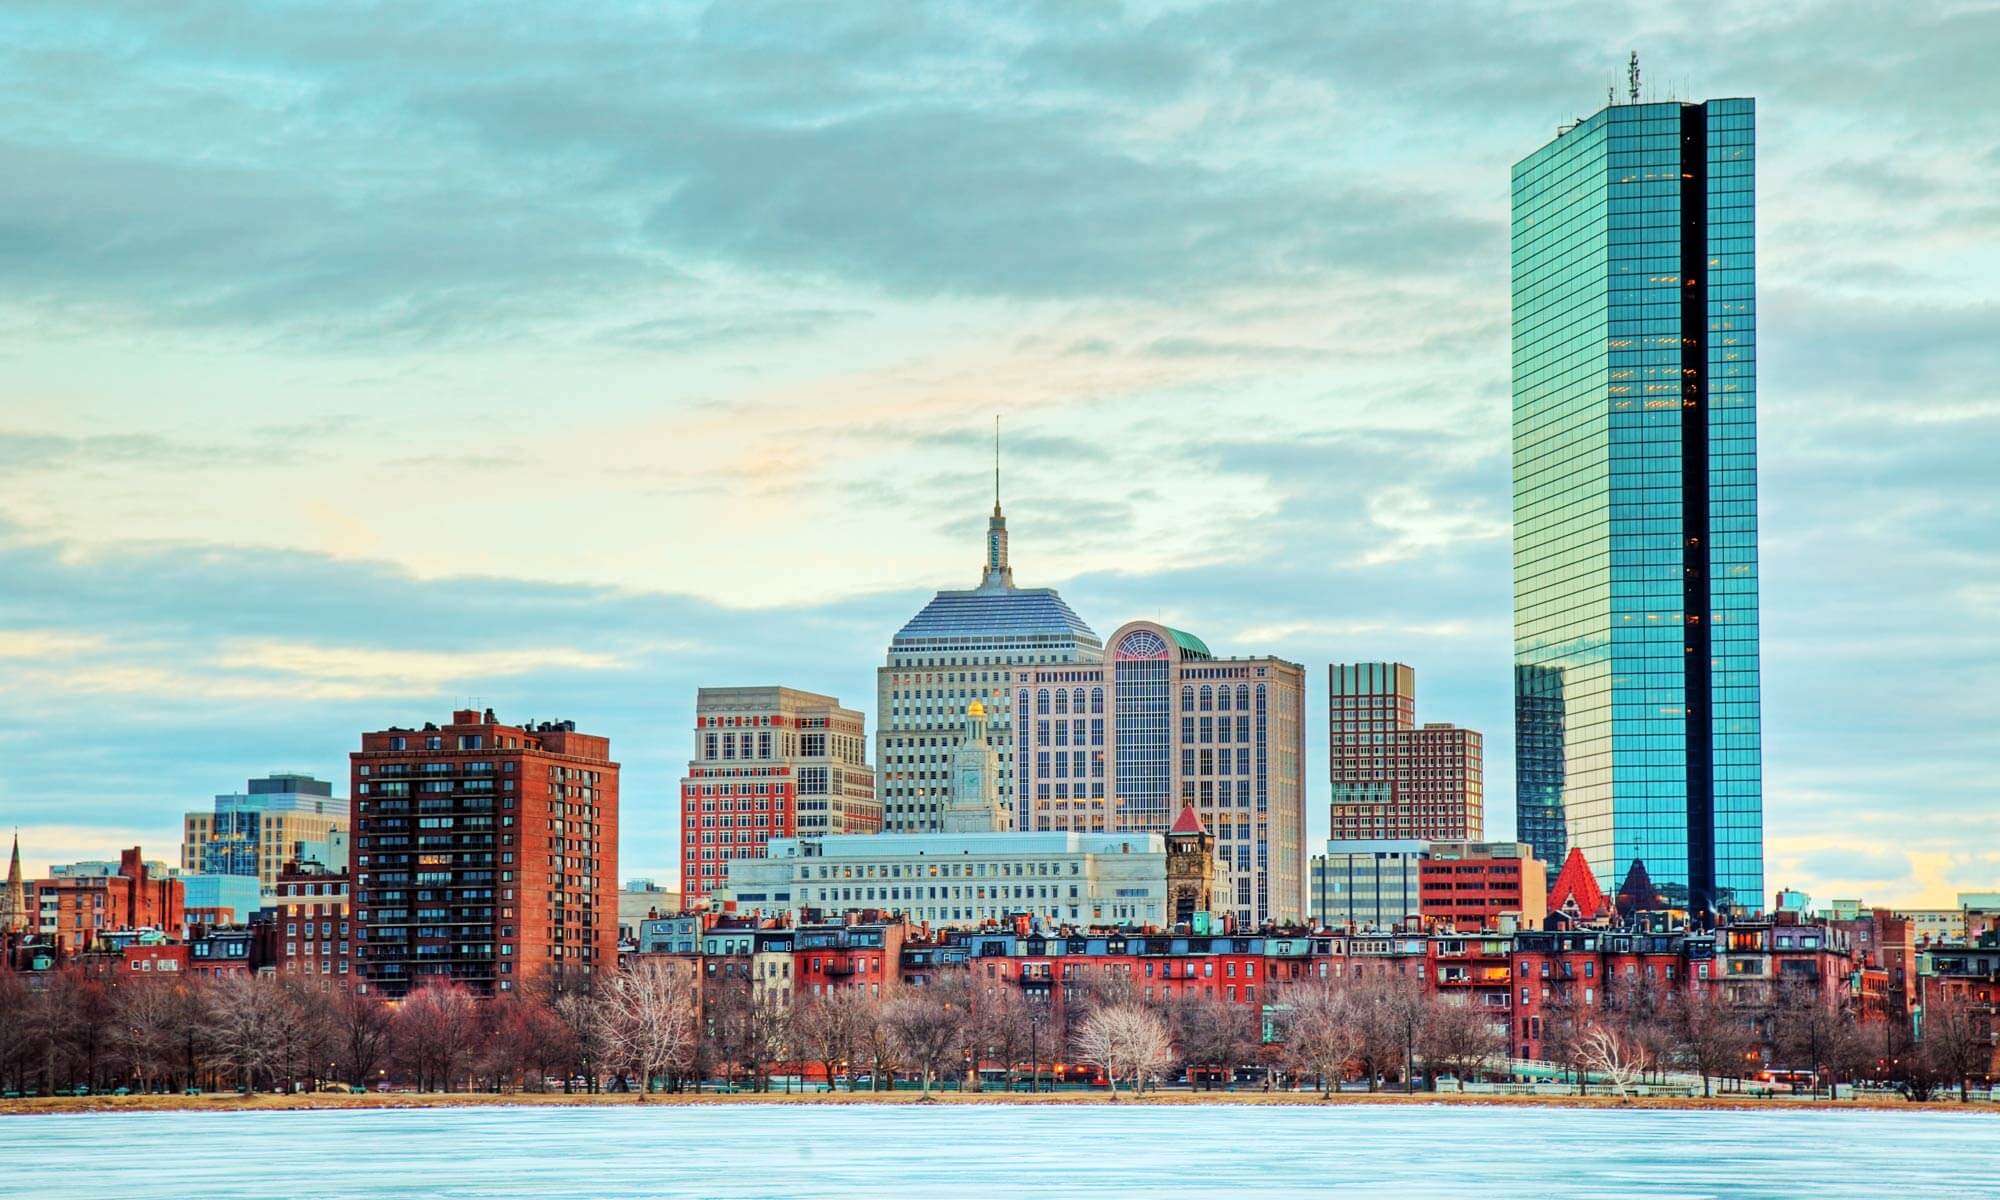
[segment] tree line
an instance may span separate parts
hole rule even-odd
[[[404,1086],[427,1090],[680,1090],[710,1079],[756,1091],[813,1077],[831,1087],[884,1089],[907,1077],[927,1094],[938,1086],[1046,1086],[1057,1063],[1082,1067],[1113,1091],[1142,1091],[1182,1075],[1193,1088],[1226,1087],[1246,1076],[1266,1087],[1314,1085],[1326,1096],[1350,1081],[1370,1089],[1509,1074],[1509,1028],[1489,1010],[1392,972],[1295,981],[1278,988],[1268,1009],[1195,994],[1142,1000],[1129,973],[1087,970],[1066,982],[1060,1007],[1011,981],[959,969],[879,995],[851,987],[800,997],[732,977],[700,979],[685,964],[642,959],[587,992],[540,986],[485,1000],[448,981],[425,984],[394,1005],[313,979],[264,974],[107,980],[66,969],[32,990],[20,976],[0,975],[0,1084],[8,1091],[244,1089]],[[1579,1089],[1627,1090],[1678,1074],[1712,1084],[1755,1074],[1766,1058],[1831,1081],[1883,1080],[1920,1099],[1984,1074],[1991,1049],[1977,1010],[1951,995],[1932,1000],[1920,1042],[1901,1021],[1858,1023],[1844,1004],[1810,985],[1776,987],[1758,1004],[1733,1003],[1714,991],[1633,986],[1607,988],[1589,1005],[1570,986],[1543,1006],[1543,1055],[1569,1073]]]

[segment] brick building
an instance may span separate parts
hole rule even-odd
[[[317,863],[292,863],[281,868],[275,886],[277,969],[282,973],[333,981],[345,988],[354,982],[349,871],[332,871]]]
[[[515,726],[499,722],[491,711],[458,710],[447,725],[364,733],[360,750],[350,754],[354,808],[352,908],[362,988],[394,998],[429,978],[457,980],[484,996],[513,990],[546,973],[583,977],[616,969],[617,909],[618,764],[611,760],[608,738],[577,732],[572,721]]]
[[[1333,840],[1477,840],[1483,836],[1483,738],[1479,732],[1444,723],[1415,723],[1415,670],[1401,663],[1368,662],[1330,665],[1328,719],[1332,794],[1331,829]]]
[[[118,874],[74,876],[34,882],[29,900],[33,930],[57,946],[63,954],[74,954],[90,948],[102,932],[146,928],[178,933],[184,922],[184,890],[180,879],[154,876],[148,869],[139,848],[122,851]]]
[[[691,905],[723,886],[730,860],[764,857],[766,844],[774,837],[880,832],[884,822],[873,769],[866,761],[865,719],[861,713],[841,706],[836,698],[782,687],[700,688],[697,700],[694,756],[681,783],[681,903]]]

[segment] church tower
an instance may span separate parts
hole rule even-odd
[[[940,824],[944,833],[986,833],[1006,830],[1010,824],[1000,798],[998,756],[988,739],[987,709],[976,697],[966,708],[964,730],[959,744],[952,754],[951,793]]]
[[[14,835],[13,845],[4,893],[0,893],[0,934],[14,933],[28,929],[28,912],[21,863],[17,830]]]

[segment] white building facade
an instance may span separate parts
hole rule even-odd
[[[1024,914],[1049,926],[1110,924],[1164,927],[1167,916],[1167,852],[1163,833],[1052,833],[999,832],[964,834],[895,834],[773,839],[764,858],[731,860],[726,887],[717,899],[740,913],[787,914],[795,924],[808,920],[808,909],[822,920],[836,920],[844,913],[872,910],[901,913],[935,927],[974,927]]]

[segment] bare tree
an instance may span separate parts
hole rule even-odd
[[[793,1014],[792,1027],[801,1055],[821,1065],[825,1073],[828,1089],[832,1091],[839,1073],[856,1054],[866,1017],[867,997],[856,988],[836,990],[800,1001]]]
[[[653,1078],[685,1070],[691,1063],[699,1031],[698,1018],[697,981],[657,960],[640,960],[628,970],[609,977],[600,999],[604,1038],[611,1060],[640,1074],[642,1096],[653,1089]]]
[[[1674,1050],[1677,1063],[1702,1076],[1704,1097],[1711,1095],[1713,1078],[1739,1076],[1754,1043],[1748,1024],[1743,1015],[1714,989],[1696,986],[1676,996],[1669,1013],[1674,1035]]]
[[[1489,1013],[1459,997],[1430,997],[1419,1038],[1419,1049],[1433,1080],[1440,1071],[1452,1074],[1461,1093],[1469,1076],[1476,1076],[1491,1069],[1495,1060],[1504,1057],[1507,1045],[1506,1034]]]
[[[282,1058],[286,1005],[274,977],[238,973],[216,977],[208,993],[208,1014],[216,1066],[233,1073],[238,1087],[254,1091],[273,1079],[283,1066]]]
[[[870,1060],[870,1090],[893,1090],[894,1075],[904,1061],[901,1047],[888,1016],[888,1001],[872,996],[857,1008],[857,1042]]]
[[[1573,988],[1564,988],[1550,997],[1543,1007],[1543,1046],[1546,1057],[1575,1074],[1579,1095],[1587,1094],[1589,1076],[1584,1064],[1586,1036],[1596,1023],[1596,1014],[1590,1006],[1584,1004],[1579,993]]]
[[[1166,1070],[1173,1062],[1173,1045],[1164,1020],[1147,1007],[1131,1004],[1096,1008],[1082,1023],[1072,1044],[1078,1058],[1103,1070],[1110,1084],[1112,1100],[1116,1100],[1118,1080],[1122,1077],[1131,1083],[1135,1092],[1143,1091],[1147,1080]]]
[[[969,986],[963,976],[947,975],[924,987],[904,989],[884,1005],[884,1019],[905,1060],[920,1072],[923,1097],[929,1099],[934,1081],[964,1045],[964,1028],[969,1016]]]
[[[1583,1070],[1604,1076],[1620,1097],[1629,1096],[1630,1088],[1646,1070],[1649,1062],[1644,1045],[1637,1039],[1622,1034],[1610,1024],[1599,1021],[1584,1030],[1579,1038],[1578,1053]]]
[[[1839,1001],[1829,996],[1816,979],[1783,982],[1777,992],[1773,1024],[1776,1053],[1786,1065],[1809,1069],[1813,1074],[1813,1095],[1817,1095],[1822,1074],[1837,1078],[1834,1061],[1839,1055],[1843,1032],[1853,1026],[1852,1018]]]
[[[1220,1077],[1225,1087],[1233,1077],[1235,1068],[1249,1058],[1257,1046],[1260,1032],[1255,1011],[1249,1006],[1230,1003],[1211,996],[1182,996],[1169,1005],[1168,1016],[1175,1043],[1188,1070],[1190,1086],[1198,1089],[1204,1073],[1212,1073]]]
[[[35,1044],[31,1030],[33,997],[19,975],[11,971],[0,970],[0,1080],[11,1085],[11,1090],[25,1091],[28,1068]]]
[[[758,1002],[752,983],[748,978],[729,977],[710,981],[705,990],[702,1012],[706,1047],[725,1079],[733,1085],[740,1074],[752,1074],[758,1069],[755,1060],[760,1047]]]
[[[181,1062],[181,1022],[187,1014],[179,996],[184,986],[177,980],[154,977],[128,981],[115,994],[110,1038],[112,1047],[142,1091],[150,1091],[158,1081],[174,1072]]]
[[[967,1024],[974,1071],[982,1062],[993,1061],[1005,1072],[1008,1090],[1014,1086],[1018,1064],[1028,1056],[1031,1041],[1030,1024],[1034,1016],[1030,1004],[1016,983],[1006,980],[991,980],[974,989],[972,1020]]]
[[[394,1015],[394,1044],[406,1068],[417,1078],[419,1089],[450,1091],[463,1072],[481,1028],[477,1003],[465,986],[449,980],[435,980],[411,990]]]
[[[330,996],[328,1005],[339,1072],[352,1085],[366,1088],[381,1063],[387,1060],[391,1050],[392,1027],[391,1014],[386,1004],[378,998],[346,989],[338,989]]]
[[[1919,1050],[1924,1063],[1939,1080],[1956,1084],[1961,1102],[1970,1102],[1969,1081],[1971,1076],[1988,1072],[1993,1062],[1994,1044],[1989,1015],[1971,1001],[1962,989],[1938,987],[1925,1000],[1921,1013]]]
[[[1411,1076],[1416,1045],[1421,1037],[1427,1010],[1422,982],[1411,976],[1381,972],[1348,982],[1347,991],[1359,1040],[1355,1054],[1365,1074],[1369,1091],[1377,1090],[1378,1082],[1400,1067],[1407,1087],[1414,1088]]]
[[[1300,1074],[1311,1074],[1320,1081],[1322,1097],[1330,1099],[1361,1050],[1362,1035],[1351,998],[1341,983],[1323,976],[1284,986],[1276,999],[1285,1060]]]
[[[580,1075],[587,1092],[597,1091],[601,1064],[605,1054],[601,1022],[592,996],[584,990],[546,984],[548,1006],[567,1031],[565,1043],[572,1055],[563,1068],[564,1093],[570,1092],[572,1075]]]

